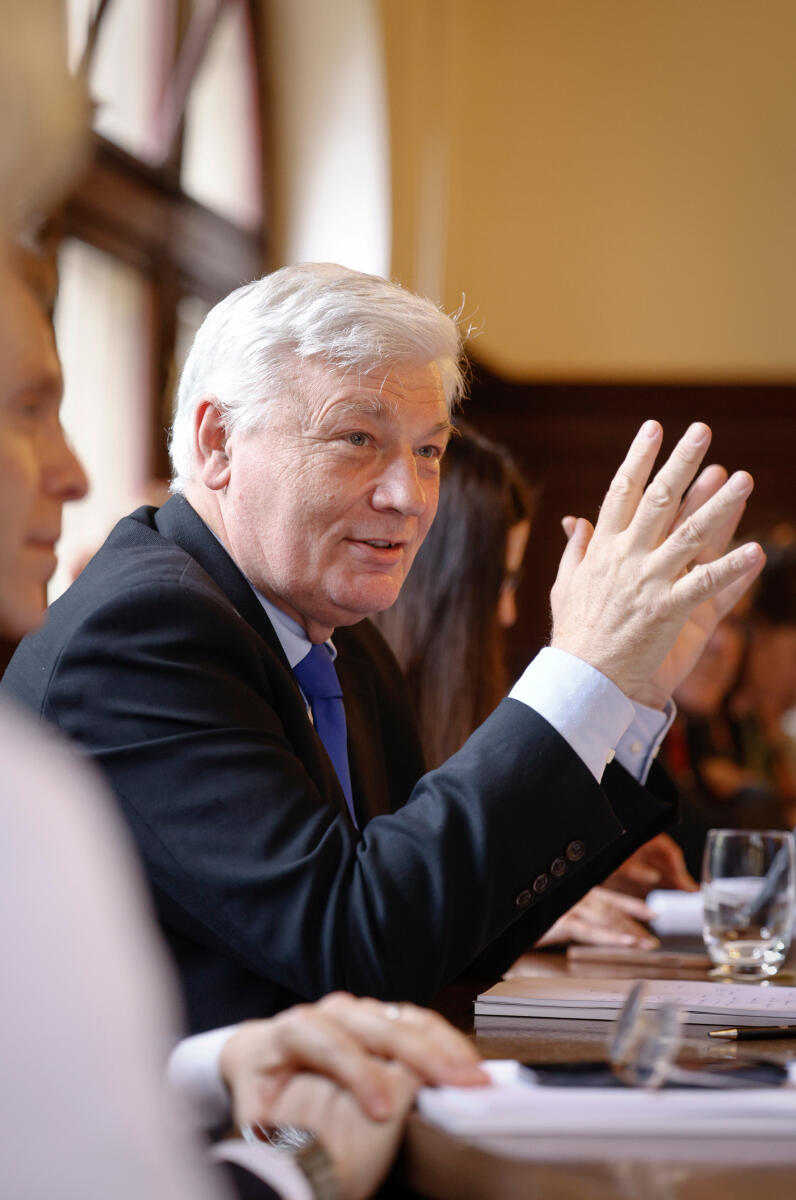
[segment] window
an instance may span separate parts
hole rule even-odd
[[[93,163],[62,211],[61,288],[54,319],[65,370],[64,426],[86,460],[93,493],[66,516],[56,595],[69,581],[68,568],[103,537],[113,519],[128,509],[147,479],[169,475],[166,443],[175,381],[194,332],[209,307],[243,281],[265,270],[265,235],[263,227],[262,36],[256,0],[68,0],[69,57],[75,68],[85,71],[95,103]]]

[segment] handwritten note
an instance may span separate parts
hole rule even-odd
[[[475,1015],[509,1016],[568,1017],[575,1019],[613,1019],[621,1008],[635,980],[565,977],[551,978],[516,977],[503,981],[478,996],[475,1003]],[[680,980],[650,980],[648,984],[647,1003],[653,1007],[672,1002],[684,1010],[690,1022],[712,1024],[731,1019],[748,1024],[774,1024],[796,1020],[796,987],[765,987],[721,982]]]

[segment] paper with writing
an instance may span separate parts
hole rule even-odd
[[[603,979],[562,976],[554,978],[515,977],[501,982],[477,997],[474,1008],[476,1015],[535,1017],[569,1017],[573,1019],[614,1019],[622,1007],[629,991],[636,981],[632,979]],[[796,1021],[796,987],[775,986],[765,987],[722,982],[683,980],[649,980],[646,1003],[653,1007],[665,1003],[673,1003],[682,1009],[688,1022],[705,1024],[738,1023],[753,1025],[779,1024]]]

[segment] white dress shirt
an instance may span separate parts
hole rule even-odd
[[[537,655],[508,694],[533,708],[551,724],[571,746],[599,783],[606,765],[615,757],[641,784],[645,783],[653,761],[677,711],[672,700],[663,712],[633,702],[603,674],[582,660],[562,650],[548,647]]]

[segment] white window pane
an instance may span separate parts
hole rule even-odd
[[[155,162],[160,153],[158,138],[157,117],[166,72],[169,68],[174,36],[174,7],[170,0],[111,0],[102,22],[89,76],[90,93],[96,104],[94,127],[96,131],[137,157]],[[68,19],[70,61],[74,66],[79,61],[86,43],[88,27],[97,7],[98,0],[69,0]]]
[[[198,201],[244,228],[256,228],[261,220],[261,184],[259,163],[254,66],[244,6],[238,1],[227,5],[220,16],[201,66],[195,78],[186,107],[181,183],[184,191]]]
[[[70,583],[77,569],[104,539],[113,523],[138,503],[149,474],[149,352],[148,329],[149,295],[147,282],[137,271],[84,243],[72,239],[64,243],[59,258],[60,286],[55,318],[56,335],[65,381],[62,416],[65,429],[82,460],[92,487],[86,500],[65,506],[63,532],[59,548],[59,566],[49,590],[51,600]]]
[[[68,59],[70,72],[75,72],[82,58],[86,45],[90,23],[98,6],[99,0],[68,0],[66,8],[68,47]]]

